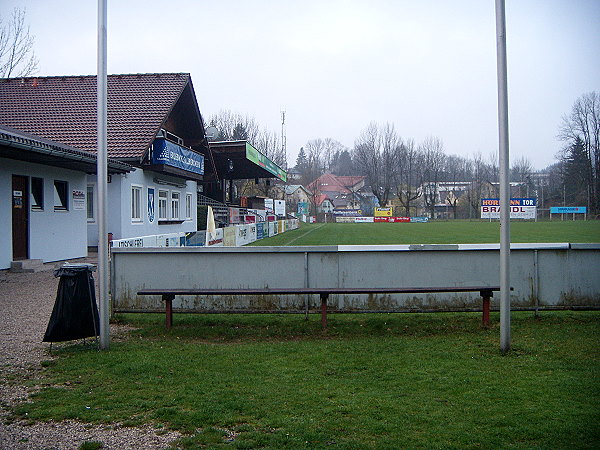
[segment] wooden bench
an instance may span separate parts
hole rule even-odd
[[[418,294],[464,292],[479,292],[483,302],[483,309],[482,322],[486,327],[489,323],[490,301],[494,291],[500,291],[500,286],[470,286],[466,287],[427,287],[405,288],[313,288],[271,289],[252,288],[244,289],[144,289],[137,292],[138,295],[160,295],[165,303],[166,313],[166,328],[170,329],[172,325],[172,302],[176,296],[197,295],[207,296],[212,295],[232,295],[236,296],[251,295],[290,295],[319,294],[321,301],[321,320],[323,329],[327,329],[327,301],[330,294]]]

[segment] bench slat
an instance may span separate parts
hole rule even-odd
[[[397,288],[291,288],[287,289],[277,288],[270,289],[262,288],[253,288],[231,289],[226,288],[204,289],[144,289],[137,292],[138,295],[282,295],[305,294],[373,294],[378,293],[382,294],[403,293],[411,294],[416,293],[474,292],[485,292],[500,291],[500,286],[464,286],[462,287],[411,287],[405,288],[401,287]]]

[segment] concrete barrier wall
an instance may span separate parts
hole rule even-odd
[[[488,285],[499,285],[499,245],[459,245],[281,247],[163,248],[113,248],[111,285],[113,296],[113,306],[116,311],[164,310],[160,297],[137,296],[137,291],[146,288],[273,288],[306,287],[426,287]],[[600,244],[513,244],[511,251],[511,305],[520,306],[600,306],[600,279],[596,270],[600,265]],[[465,309],[481,307],[478,293],[449,293],[430,295],[331,295],[330,302],[331,309],[346,310]],[[318,296],[291,296],[247,296],[179,297],[173,303],[175,309],[191,311],[236,310],[303,310],[308,300],[311,309],[319,304]],[[498,305],[498,294],[491,304]]]

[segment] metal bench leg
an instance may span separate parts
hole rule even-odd
[[[327,293],[322,293],[320,294],[321,302],[321,319],[323,331],[327,329],[327,301],[329,294]]]
[[[485,326],[489,326],[490,318],[490,300],[494,293],[490,290],[486,290],[480,292],[483,302],[482,325]]]
[[[163,301],[165,302],[166,312],[166,327],[167,329],[171,329],[172,325],[172,301],[175,297],[175,295],[171,294],[165,294],[161,297],[163,297]]]

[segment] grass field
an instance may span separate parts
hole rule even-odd
[[[499,222],[440,221],[426,223],[370,223],[352,224],[348,223],[312,224],[302,224],[300,228],[269,238],[258,241],[250,245],[265,246],[310,245],[424,244],[487,243],[498,243],[500,234]],[[511,242],[524,243],[554,243],[559,242],[582,243],[600,243],[600,221],[576,221],[524,222],[511,222]]]
[[[89,422],[121,422],[127,425],[151,423],[158,429],[177,429],[187,434],[176,445],[181,448],[325,448],[355,449],[384,448],[597,448],[600,444],[600,314],[593,312],[544,312],[538,320],[530,313],[513,313],[513,350],[503,357],[498,350],[498,316],[493,314],[491,328],[481,328],[479,314],[331,315],[327,332],[322,332],[317,315],[305,321],[303,316],[191,315],[179,316],[173,329],[165,331],[162,315],[127,315],[119,318],[138,328],[126,342],[113,343],[110,351],[99,353],[93,347],[78,345],[63,347],[56,359],[46,362],[41,378],[30,382],[43,388],[15,410],[15,416],[31,421],[73,419]]]

